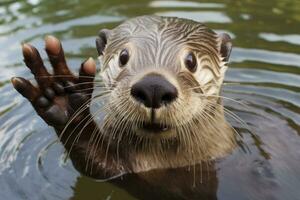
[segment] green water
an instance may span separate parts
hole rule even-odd
[[[0,134],[0,200],[39,199],[71,199],[75,200],[92,199],[152,199],[151,194],[166,194],[165,188],[158,187],[153,191],[143,193],[139,182],[130,182],[130,190],[105,182],[99,182],[80,175],[73,167],[70,161],[63,162],[63,147],[57,142],[55,133],[34,112],[29,103],[13,90],[9,80],[13,76],[23,76],[31,79],[31,75],[22,62],[21,43],[28,42],[42,50],[44,46],[43,38],[49,33],[61,39],[67,56],[68,62],[72,69],[77,70],[81,62],[88,57],[97,57],[94,41],[98,30],[104,28],[112,28],[124,20],[140,15],[151,14],[189,18],[205,23],[218,32],[227,32],[232,36],[234,46],[230,62],[230,67],[226,75],[225,82],[235,82],[239,84],[224,84],[223,95],[245,103],[247,107],[231,101],[224,101],[225,106],[245,121],[251,130],[246,130],[241,123],[229,117],[229,121],[241,134],[251,153],[237,149],[229,156],[216,164],[216,176],[217,185],[210,199],[231,200],[262,200],[266,199],[293,200],[300,200],[300,48],[300,0],[228,1],[191,1],[99,0],[82,0],[66,1],[38,0],[16,1],[0,0]],[[172,187],[178,180],[173,181],[156,184]],[[41,51],[43,59],[47,60],[45,52]]]

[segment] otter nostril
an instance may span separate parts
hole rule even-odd
[[[131,96],[136,100],[144,104],[147,104],[148,98],[147,99],[148,95],[145,93],[147,92],[144,87],[143,84],[139,83],[138,83],[134,85],[133,85],[131,89]]]
[[[134,96],[137,100],[141,102],[145,102],[146,100],[146,95],[141,91],[137,91]]]
[[[162,103],[166,104],[170,103],[174,100],[175,100],[177,96],[176,93],[170,93],[172,92],[164,94],[161,98]]]

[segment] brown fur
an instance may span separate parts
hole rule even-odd
[[[235,147],[235,139],[231,126],[226,122],[222,105],[219,96],[222,82],[227,68],[220,52],[220,40],[216,34],[201,23],[183,19],[152,16],[144,16],[127,21],[110,31],[105,49],[100,56],[100,60],[103,65],[100,74],[110,92],[104,107],[97,109],[90,109],[95,118],[102,110],[106,113],[104,119],[96,124],[100,135],[91,150],[95,156],[89,158],[94,162],[100,162],[102,166],[107,166],[105,162],[109,160],[119,168],[125,169],[131,172],[138,172],[161,168],[173,168],[186,166],[224,156]],[[164,77],[178,89],[178,99],[172,104],[155,110],[155,115],[157,122],[172,128],[167,133],[157,134],[145,134],[140,129],[140,125],[151,120],[152,111],[134,100],[130,94],[130,89],[133,84],[151,73],[158,74]],[[191,51],[196,55],[198,68],[196,72],[192,73],[187,70],[183,62],[184,56]],[[125,67],[120,67],[118,61],[119,52],[126,47],[131,57]],[[96,105],[97,97],[91,101]]]

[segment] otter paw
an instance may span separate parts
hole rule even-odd
[[[46,51],[53,69],[54,73],[50,74],[45,67],[39,53],[36,48],[28,44],[23,44],[23,49],[24,61],[26,65],[31,71],[34,76],[38,86],[35,86],[29,81],[23,78],[19,77],[12,78],[13,85],[17,91],[29,100],[39,115],[44,119],[46,123],[56,128],[65,125],[78,110],[85,111],[78,114],[78,116],[87,115],[88,109],[82,110],[81,108],[91,99],[93,88],[93,81],[96,70],[96,65],[92,58],[90,58],[82,64],[79,72],[79,76],[75,76],[69,69],[66,63],[64,53],[60,41],[52,36],[48,36],[46,39]]]

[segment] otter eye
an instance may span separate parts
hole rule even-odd
[[[184,62],[186,67],[190,70],[188,71],[195,72],[197,68],[197,63],[195,55],[191,52],[189,53],[188,53],[186,57]]]
[[[125,49],[124,49],[120,52],[119,59],[120,66],[122,66],[126,65],[129,59],[129,54],[127,50]]]

